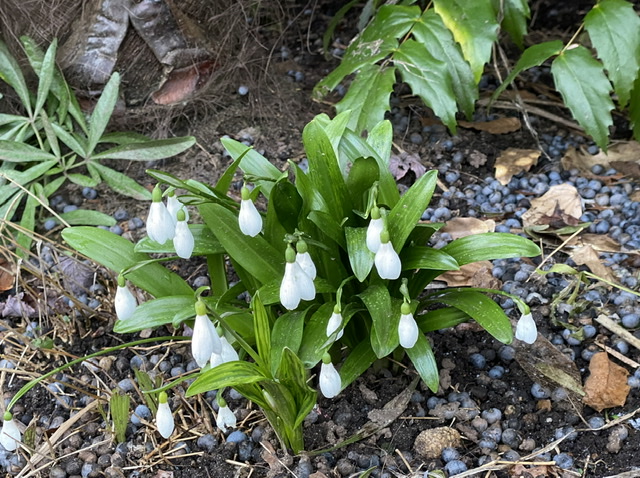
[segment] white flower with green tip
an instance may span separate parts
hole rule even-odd
[[[327,398],[333,398],[339,394],[341,390],[341,379],[339,374],[334,365],[332,364],[330,355],[326,352],[322,359],[322,363],[319,378],[319,386],[322,394]]]
[[[239,215],[238,217],[239,227],[242,233],[248,236],[254,237],[260,233],[262,229],[262,218],[254,204],[250,198],[250,190],[244,185],[241,190],[241,201]]]
[[[158,400],[158,404],[155,421],[158,431],[163,438],[168,439],[173,432],[175,427],[172,412],[169,406],[166,392],[160,392]]]
[[[126,284],[126,281],[123,275],[118,275],[118,283],[114,300],[114,305],[117,316],[119,320],[127,320],[132,316],[137,306],[137,300],[129,288]]]
[[[191,348],[193,357],[199,367],[204,367],[211,357],[212,353],[221,353],[221,342],[215,326],[211,321],[206,313],[206,306],[200,299],[195,304],[196,316],[193,331]]]
[[[401,261],[391,242],[387,231],[383,230],[381,234],[381,243],[379,248],[375,255],[374,262],[379,276],[383,279],[387,279],[394,280],[399,278],[401,271]]]
[[[384,221],[377,206],[374,206],[371,210],[371,220],[367,228],[366,237],[366,244],[368,249],[375,254],[378,250],[380,248],[381,242],[380,236],[384,228]]]
[[[532,344],[536,341],[537,337],[537,328],[534,320],[531,313],[521,315],[517,323],[515,335],[516,339],[520,340],[528,344]]]
[[[341,330],[343,319],[340,306],[337,303],[334,308],[333,312],[327,324],[326,334],[329,338],[334,332],[339,331],[336,336],[336,340],[340,339],[343,335],[343,330]]]
[[[216,418],[216,424],[219,429],[224,433],[226,433],[228,428],[235,428],[237,423],[235,415],[230,409],[227,405],[225,400],[221,397],[219,397],[218,400],[219,407]]]
[[[404,302],[401,307],[401,315],[398,327],[398,332],[400,345],[405,349],[409,349],[414,347],[418,339],[420,331],[412,313],[411,312],[409,303]]]
[[[171,215],[162,201],[162,192],[157,184],[152,193],[152,200],[146,225],[147,233],[148,237],[155,242],[162,244],[174,238],[175,232],[175,220]]]
[[[301,239],[297,242],[296,247],[297,251],[296,256],[296,261],[302,270],[313,280],[317,277],[317,272],[316,267],[308,251],[308,246],[304,240]]]
[[[3,424],[0,430],[0,444],[8,451],[15,451],[18,447],[22,439],[22,435],[17,425],[13,419],[13,415],[8,411],[4,413],[3,420]]]
[[[167,201],[166,206],[169,213],[173,219],[175,224],[177,221],[177,214],[179,210],[184,210],[185,214],[185,221],[189,221],[189,214],[186,208],[183,204],[177,197],[175,194],[175,191],[171,190],[167,195]]]
[[[194,238],[192,233],[188,226],[185,211],[182,209],[177,212],[177,222],[175,228],[175,235],[173,239],[173,244],[177,255],[182,258],[187,259],[191,257],[194,247]]]

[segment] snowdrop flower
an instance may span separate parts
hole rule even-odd
[[[408,303],[404,302],[401,307],[401,315],[398,327],[398,332],[400,345],[404,348],[407,349],[413,348],[418,339],[419,333],[419,328],[410,309],[410,305]]]
[[[167,195],[167,202],[166,206],[168,211],[175,223],[177,223],[177,214],[179,210],[184,210],[185,214],[185,221],[189,221],[189,214],[185,207],[180,201],[175,194],[175,192],[172,188]]]
[[[164,244],[168,240],[172,240],[175,234],[175,221],[162,201],[162,192],[157,184],[152,193],[152,202],[147,220],[147,234],[150,239],[160,244]]]
[[[389,233],[384,229],[380,236],[381,240],[381,243],[379,248],[375,255],[374,262],[379,276],[383,279],[396,279],[400,276],[401,270],[401,262],[399,256],[395,251],[392,244],[389,239]]]
[[[16,450],[21,439],[21,433],[13,419],[13,415],[8,411],[4,413],[2,429],[0,427],[0,444],[6,451],[14,451]]]
[[[340,329],[342,324],[343,318],[341,314],[341,309],[337,303],[336,305],[327,325],[326,334],[329,338],[335,331],[340,330],[336,336],[336,340],[340,339],[343,335],[344,331]]]
[[[238,219],[241,232],[246,235],[253,237],[259,234],[262,228],[262,218],[251,199],[250,198],[250,193],[247,187],[243,186],[241,190],[241,201]]]
[[[224,335],[221,335],[220,338],[221,345],[221,349],[220,353],[215,353],[215,352],[211,354],[210,362],[211,368],[213,368],[224,363],[234,361],[238,361],[239,357],[237,352],[234,348],[228,341]]]
[[[302,270],[313,280],[316,278],[317,272],[315,265],[308,251],[308,246],[304,240],[300,239],[296,245],[297,252],[296,257],[296,261]]]
[[[195,324],[193,328],[192,343],[192,355],[199,367],[204,367],[211,357],[212,353],[221,353],[222,347],[220,338],[214,325],[206,314],[206,305],[199,299],[195,306],[196,312]]]
[[[176,217],[177,221],[175,228],[175,234],[173,241],[174,248],[178,256],[185,259],[189,259],[193,253],[194,245],[194,237],[188,226],[185,211],[181,208],[177,213]]]
[[[137,301],[133,294],[127,285],[124,277],[121,273],[117,278],[118,283],[114,301],[114,303],[116,314],[119,320],[126,320],[132,316],[137,306]]]
[[[284,274],[280,289],[280,302],[287,310],[293,310],[297,308],[301,300],[313,300],[315,297],[315,286],[312,279],[305,273],[296,261],[296,253],[289,244],[285,253],[286,262]]]
[[[322,359],[322,362],[319,379],[319,384],[322,394],[327,398],[332,398],[338,395],[341,389],[341,378],[335,367],[331,362],[331,358],[329,354],[325,353]]]
[[[236,428],[236,418],[233,412],[229,408],[225,400],[219,395],[218,400],[219,408],[216,419],[216,425],[223,433],[227,433],[227,428]]]
[[[367,248],[372,252],[376,254],[381,244],[380,236],[383,230],[384,226],[384,221],[377,206],[374,206],[371,210],[371,220],[367,229],[366,236],[366,242]]]
[[[167,401],[167,396],[166,392],[160,392],[158,400],[158,406],[155,421],[158,431],[163,438],[168,439],[174,431],[174,419],[171,410]]]
[[[523,314],[518,321],[516,328],[515,337],[520,340],[528,344],[532,344],[536,341],[537,337],[537,328],[534,320],[531,313]]]

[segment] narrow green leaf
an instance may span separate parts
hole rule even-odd
[[[293,353],[297,354],[300,348],[302,342],[304,323],[304,319],[308,311],[308,310],[301,311],[290,311],[278,317],[275,322],[271,334],[271,356],[270,360],[272,373],[274,375],[279,366],[283,351],[286,348],[290,349]]]
[[[293,234],[299,223],[299,218],[303,205],[303,201],[295,186],[286,178],[282,178],[276,182],[271,192],[268,207],[275,215],[279,224],[283,227],[286,232]]]
[[[138,305],[133,314],[128,320],[117,320],[114,326],[114,331],[118,333],[132,333],[147,329],[154,329],[163,325],[172,324],[174,317],[187,311],[193,311],[195,302],[193,294],[189,295],[175,295],[162,297],[144,302]]]
[[[257,366],[253,363],[242,361],[234,361],[225,363],[201,373],[191,385],[186,392],[187,397],[213,390],[218,390],[227,387],[234,387],[240,384],[250,384],[265,380],[265,376]]]
[[[120,77],[118,72],[114,72],[105,86],[94,108],[89,121],[89,129],[87,151],[89,155],[93,155],[94,150],[100,138],[103,134],[111,118],[114,109],[117,102],[119,93]]]
[[[271,325],[267,311],[260,299],[259,294],[256,294],[253,298],[252,302],[254,329],[258,354],[264,363],[260,364],[263,365],[265,369],[270,370],[271,350]]]
[[[393,128],[389,120],[383,120],[371,129],[366,139],[366,144],[372,148],[377,154],[375,158],[379,168],[384,172],[389,170],[389,166],[388,162],[390,157],[393,141]],[[386,167],[380,167],[383,163]],[[380,163],[380,158],[384,162]]]
[[[608,75],[612,82],[621,107],[625,107],[629,100],[631,91],[640,67],[640,18],[631,3],[623,0],[602,0],[595,4],[584,19],[584,26],[599,57],[607,70]]]
[[[42,122],[42,126],[45,132],[46,137],[50,148],[53,153],[57,158],[61,158],[61,152],[60,147],[57,136],[56,136],[51,123],[48,116],[43,109],[40,113],[40,117]]]
[[[428,172],[418,179],[401,198],[399,202],[395,205],[388,215],[387,223],[391,241],[396,251],[400,251],[424,212],[430,201],[436,185],[437,177],[437,171],[433,170]]]
[[[61,176],[48,183],[44,186],[43,193],[44,197],[49,198],[66,182],[66,178],[63,176]]]
[[[611,111],[615,107],[610,97],[611,85],[605,75],[603,65],[593,58],[590,52],[585,47],[577,46],[562,53],[552,63],[551,70],[557,89],[561,94],[566,104],[577,121],[594,140],[600,148],[606,151],[608,143],[609,128],[613,123]]]
[[[400,301],[396,300],[392,304],[392,299],[386,286],[378,285],[372,285],[358,295],[365,305],[372,319],[372,328],[370,336],[372,348],[378,358],[385,357],[397,347],[399,342],[397,329],[400,317]]]
[[[115,170],[101,164],[96,161],[91,161],[87,164],[88,170],[97,172],[107,185],[114,191],[132,198],[143,201],[151,200],[151,194],[147,189],[140,185],[130,177]]]
[[[140,161],[151,161],[168,158],[180,154],[188,149],[195,144],[195,137],[185,137],[171,138],[159,140],[153,140],[143,143],[139,142],[124,144],[91,156],[94,159],[120,159]]]
[[[366,339],[358,344],[349,354],[340,368],[339,372],[341,379],[341,384],[343,390],[345,388],[363,374],[378,358],[372,349],[370,341]]]
[[[0,126],[4,126],[9,125],[13,123],[23,125],[21,124],[29,123],[29,119],[23,116],[3,113],[0,113]]]
[[[109,403],[110,412],[113,422],[117,442],[122,443],[126,441],[126,430],[129,419],[129,413],[130,397],[124,393],[121,389],[115,387],[112,391]]]
[[[222,206],[215,204],[202,204],[198,208],[205,222],[231,257],[260,282],[265,284],[281,279],[284,271],[284,257],[260,235],[253,237],[246,236],[239,229],[237,216]]]
[[[194,238],[194,245],[193,256],[222,254],[226,252],[211,230],[205,224],[189,224],[188,226]],[[161,245],[145,236],[135,246],[135,252],[151,254],[175,254],[175,250],[172,241],[168,241]]]
[[[0,78],[15,90],[29,116],[32,117],[33,113],[31,106],[30,94],[19,64],[9,51],[6,44],[0,40]]]
[[[378,123],[384,119],[385,112],[390,110],[389,100],[395,81],[395,67],[373,64],[361,68],[344,97],[335,106],[337,113],[350,110],[351,115],[348,127],[358,133],[365,130],[369,131]]]
[[[424,333],[435,331],[447,328],[454,327],[459,324],[467,321],[471,319],[470,316],[461,310],[454,307],[446,307],[430,311],[420,315],[415,318],[421,331]]]
[[[240,164],[241,169],[248,175],[260,178],[265,178],[269,180],[259,181],[260,186],[263,193],[268,200],[273,183],[282,176],[282,172],[263,156],[253,149],[241,143],[230,138],[221,138],[221,142],[234,160],[246,153]]]
[[[150,141],[149,137],[139,133],[129,131],[127,132],[115,132],[105,133],[101,136],[99,140],[99,144],[112,143],[119,145],[125,144],[138,143],[146,143]]]
[[[493,44],[497,40],[498,24],[492,4],[492,0],[434,0],[434,8],[461,47],[465,57],[471,66],[477,84],[480,80],[485,64],[490,60]]]
[[[57,164],[57,160],[49,160],[34,165],[22,171],[16,170],[4,170],[0,171],[0,177],[5,177],[18,184],[25,186],[29,184],[30,182],[41,178],[52,168]],[[7,196],[0,194],[0,203],[2,203]]]
[[[636,80],[634,84],[634,88],[632,93],[629,105],[629,117],[631,124],[633,128],[634,136],[636,140],[640,141],[640,75]]]
[[[346,14],[353,6],[357,4],[359,0],[351,0],[340,8],[332,17],[327,26],[325,31],[323,35],[323,50],[326,57],[329,53],[329,46],[334,32],[336,28],[340,23]]]
[[[464,57],[452,34],[445,26],[440,16],[429,8],[423,15],[412,31],[413,36],[428,50],[435,59],[445,63],[446,68],[456,101],[468,119],[472,116],[475,106],[475,102],[478,98],[478,90],[471,67]]]
[[[71,173],[66,176],[73,183],[83,187],[94,187],[98,185],[99,181],[89,176],[83,174],[75,173]]]
[[[491,101],[495,101],[499,96],[513,81],[519,73],[535,66],[539,66],[553,56],[558,55],[562,51],[563,45],[562,41],[558,40],[554,40],[533,45],[525,50],[516,64],[510,73],[504,81],[496,90],[492,96]]]
[[[0,159],[12,162],[31,162],[52,160],[56,159],[55,155],[21,142],[5,140],[0,140]]]
[[[509,319],[499,305],[482,293],[469,289],[453,289],[440,293],[433,297],[429,297],[427,303],[441,303],[461,310],[472,318],[496,339],[504,343],[510,343],[513,339],[513,330]]]
[[[448,254],[454,258],[460,266],[478,261],[500,259],[519,257],[534,257],[541,254],[539,247],[529,239],[514,234],[506,233],[483,233],[462,237],[451,242],[440,250]]]
[[[403,43],[393,56],[394,62],[404,81],[408,83],[414,94],[420,97],[425,104],[429,106],[454,135],[456,130],[456,120],[455,115],[457,111],[456,101],[452,85],[451,76],[446,64],[432,56],[422,43],[409,39]]]
[[[61,141],[81,158],[85,158],[88,156],[87,151],[87,147],[85,139],[79,136],[72,132],[67,131],[66,129],[54,122],[51,125],[53,130],[60,141]]]
[[[59,216],[72,226],[79,225],[106,226],[112,226],[116,224],[116,220],[113,217],[98,211],[79,209],[73,211],[59,214]]]
[[[501,4],[503,7],[503,18],[501,26],[509,35],[514,43],[522,50],[524,47],[523,37],[527,34],[527,22],[530,17],[530,11],[528,3],[526,0],[504,0]]]
[[[230,187],[236,174],[240,164],[245,155],[251,151],[253,151],[249,148],[247,148],[244,153],[240,154],[227,168],[218,180],[215,186],[216,191],[222,194],[226,194]]]
[[[40,71],[38,72],[39,80],[36,103],[34,109],[33,115],[38,116],[49,95],[55,69],[55,62],[57,47],[57,41],[55,38],[48,48],[45,54]]]
[[[411,360],[422,379],[433,393],[438,392],[439,382],[439,375],[438,368],[433,351],[428,340],[423,334],[419,334],[417,343],[410,349],[405,349],[407,354]]]
[[[373,266],[375,255],[367,248],[366,241],[366,227],[357,228],[349,227],[345,227],[346,242],[350,265],[357,279],[362,282],[367,278]]]
[[[30,231],[34,231],[35,227],[35,218],[36,210],[39,205],[38,201],[33,195],[28,195],[22,213],[20,221],[20,225],[23,230]],[[33,234],[18,232],[15,239],[18,245],[16,252],[18,256],[24,259],[28,259],[33,239]],[[33,188],[31,188],[31,192],[34,193]]]
[[[450,255],[440,249],[436,249],[426,246],[417,246],[415,247],[406,247],[402,249],[401,258],[402,266],[403,270],[422,269],[447,270],[458,270],[459,266],[455,259]]]
[[[308,216],[308,219],[314,223],[325,235],[333,240],[343,248],[346,248],[346,245],[343,228],[339,222],[335,221],[330,214],[320,211],[311,211]]]
[[[367,204],[367,195],[373,184],[379,181],[379,168],[376,160],[372,157],[362,157],[356,159],[352,164],[351,168],[348,175],[346,183],[347,189],[351,199],[351,210],[365,211]]]
[[[140,262],[148,260],[148,255],[135,252],[133,244],[120,236],[99,228],[78,226],[64,229],[61,236],[68,244],[79,252],[117,273]],[[127,279],[139,287],[156,297],[179,295],[192,295],[194,290],[177,274],[170,271],[158,263],[151,263],[127,275]]]
[[[314,366],[321,360],[324,353],[332,343],[327,343],[326,328],[327,324],[333,311],[334,303],[324,303],[313,314],[304,326],[303,336],[298,355],[306,368],[310,368]]]

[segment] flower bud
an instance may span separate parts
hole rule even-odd
[[[341,328],[343,319],[339,305],[336,305],[331,316],[327,325],[326,334],[328,338],[335,332]],[[340,330],[336,336],[336,340],[341,338],[343,334],[343,330]]]
[[[162,192],[157,184],[152,193],[152,202],[150,208],[146,226],[148,235],[150,239],[160,244],[164,244],[168,240],[174,239],[175,231],[175,220],[168,211],[162,200]]]
[[[400,345],[406,349],[414,348],[419,336],[419,329],[412,313],[411,313],[409,304],[405,302],[401,307],[401,315],[398,327],[398,332]]]
[[[173,244],[177,255],[182,258],[187,259],[191,257],[194,247],[194,238],[192,233],[188,226],[186,219],[186,213],[182,209],[177,212],[177,220],[175,230],[175,235],[173,239]]]
[[[221,345],[220,338],[214,325],[206,314],[206,307],[203,302],[199,300],[196,304],[196,315],[192,339],[192,355],[199,367],[204,367],[211,357],[212,353],[221,353]]]
[[[239,227],[242,233],[249,236],[254,237],[259,234],[262,228],[262,218],[249,196],[249,191],[244,185],[241,191],[242,197],[238,219],[239,223]]]
[[[325,353],[323,357],[322,362],[319,379],[319,384],[321,392],[326,398],[332,398],[338,395],[341,389],[341,378],[335,367],[331,362],[331,359],[328,353]]]
[[[158,431],[163,438],[168,439],[174,431],[174,419],[167,400],[167,396],[166,392],[160,392],[158,400],[158,404],[155,421]]]
[[[132,316],[137,306],[137,300],[127,285],[123,275],[118,275],[118,283],[114,300],[114,305],[117,316],[119,320],[126,320]]]
[[[300,267],[312,280],[316,278],[317,272],[316,267],[308,251],[307,245],[305,241],[301,239],[296,245],[297,248],[296,261]]]
[[[384,230],[381,234],[381,244],[375,255],[374,262],[379,276],[383,279],[389,279],[393,280],[399,278],[401,271],[401,262],[399,256],[395,251],[392,244],[389,239],[388,232]]]
[[[378,250],[381,244],[380,236],[383,230],[384,226],[384,221],[380,214],[379,208],[376,206],[374,206],[371,211],[371,220],[367,229],[366,236],[366,243],[367,247],[371,252],[376,253]]]
[[[11,413],[7,411],[4,413],[3,420],[3,424],[0,430],[0,444],[8,451],[15,451],[18,447],[22,437],[21,433],[16,424]]]
[[[534,320],[531,313],[523,314],[518,321],[516,328],[515,337],[520,340],[528,344],[532,344],[536,341],[537,337],[537,328]]]
[[[227,433],[227,428],[236,428],[236,418],[233,412],[229,408],[223,398],[218,398],[219,407],[216,418],[216,425],[223,433]]]

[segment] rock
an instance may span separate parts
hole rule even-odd
[[[425,430],[419,434],[414,443],[414,450],[417,454],[426,459],[435,459],[440,457],[443,449],[449,447],[456,448],[461,446],[461,437],[457,430],[448,427],[439,427],[431,429]]]

